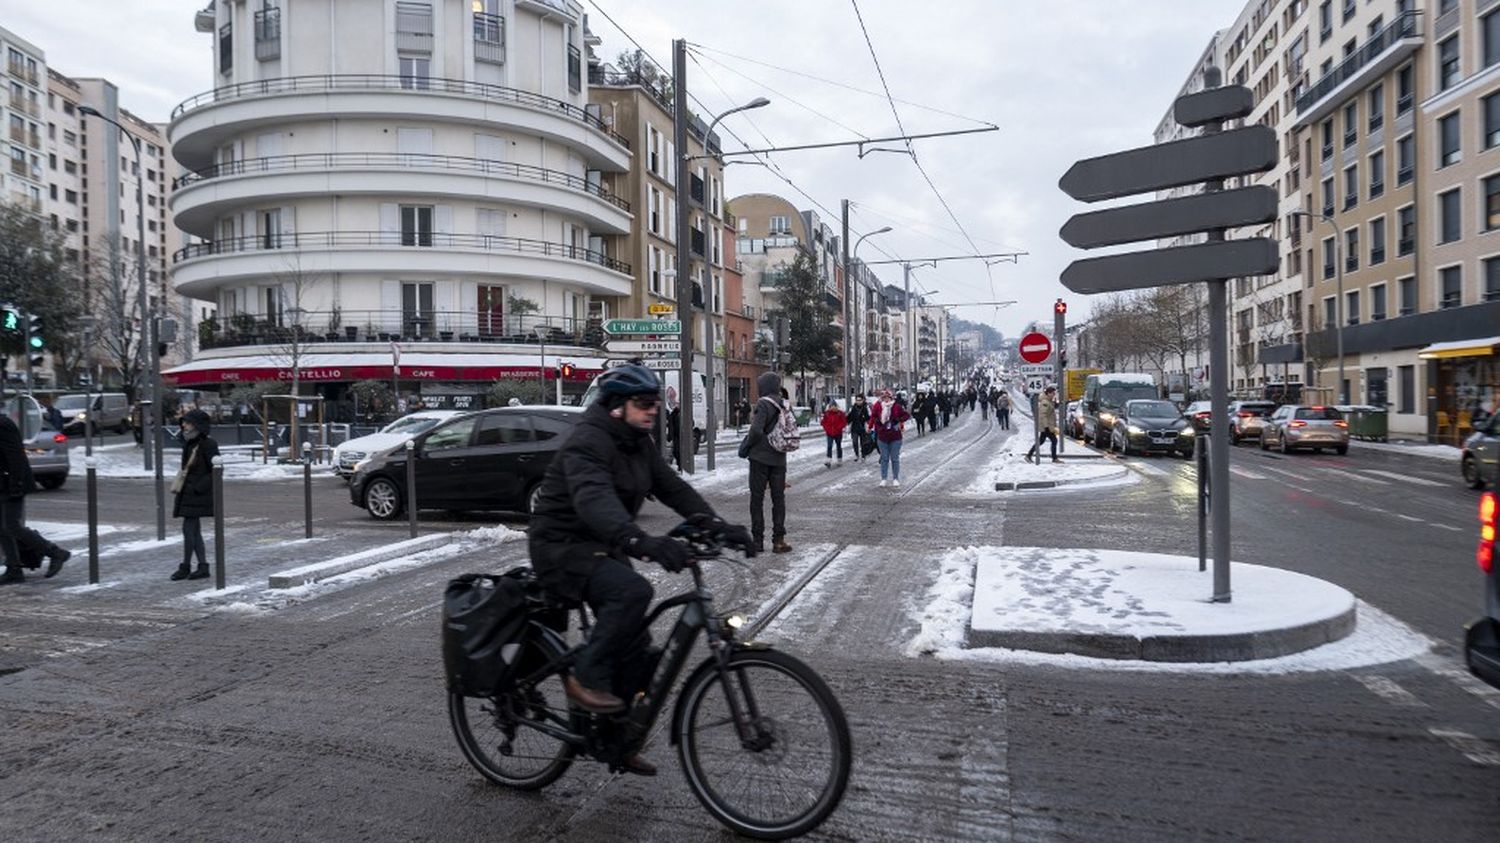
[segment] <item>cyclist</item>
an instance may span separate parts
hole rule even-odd
[[[686,546],[673,538],[649,535],[634,522],[647,495],[653,497],[700,527],[715,531],[727,544],[752,549],[750,534],[744,527],[727,525],[700,496],[665,463],[653,437],[661,402],[661,384],[655,373],[641,365],[629,364],[608,371],[597,380],[599,395],[567,437],[544,475],[528,530],[530,557],[540,583],[561,599],[586,602],[594,613],[594,627],[565,684],[569,700],[583,709],[598,713],[622,712],[642,673],[640,661],[646,657],[650,634],[638,632],[654,594],[650,583],[630,565],[630,557],[656,562],[669,571],[678,572],[690,561]],[[654,767],[637,756],[626,762],[627,770],[645,775],[654,775]]]

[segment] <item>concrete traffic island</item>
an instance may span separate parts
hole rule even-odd
[[[1212,571],[1198,572],[1197,558],[1127,551],[1020,547],[987,547],[975,560],[972,608],[966,639],[968,648],[996,647],[1101,658],[1181,663],[1250,661],[1298,653],[1348,637],[1355,629],[1356,600],[1348,591],[1325,581],[1297,573],[1257,565],[1234,563],[1231,569],[1233,601],[1226,604],[1211,603]]]

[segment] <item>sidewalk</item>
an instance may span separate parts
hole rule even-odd
[[[1456,446],[1435,444],[1424,442],[1403,440],[1383,442],[1366,441],[1350,438],[1350,448],[1375,450],[1448,461],[1456,465],[1461,457],[1462,450]]]

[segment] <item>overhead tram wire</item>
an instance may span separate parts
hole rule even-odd
[[[876,218],[883,222],[894,222],[909,226],[920,227],[943,232],[958,234],[963,233],[956,229],[934,224],[922,219],[881,208],[862,202],[850,204],[865,216]],[[975,238],[977,242],[990,244],[1004,248],[1011,248],[1010,244],[1000,241],[981,237]],[[944,245],[954,245],[949,242]]]
[[[874,47],[856,0],[850,0],[852,6],[882,86],[899,129],[903,135],[907,134]],[[958,218],[921,163],[916,153],[915,147],[909,139],[906,144],[911,159],[945,210],[969,243],[975,254],[979,254],[981,250]],[[992,298],[999,298],[995,291],[993,273],[988,263],[986,263],[986,273],[989,281]]]
[[[785,100],[843,129],[868,140],[868,135],[841,122],[829,115],[826,110],[816,109],[787,94],[715,60],[710,56],[698,54],[689,49],[689,54],[698,65],[700,69],[706,70],[698,60],[700,58],[712,62],[720,68],[768,91],[781,99]]]

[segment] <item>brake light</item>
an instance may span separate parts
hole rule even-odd
[[[1293,428],[1302,428],[1307,426],[1307,422],[1302,420],[1293,420],[1288,423],[1288,427]]]
[[[1245,411],[1242,411],[1237,414],[1239,418],[1249,418],[1253,416],[1253,413]]]
[[[1479,509],[1480,521],[1480,539],[1476,554],[1477,563],[1481,570],[1487,574],[1492,573],[1496,535],[1497,513],[1497,495],[1493,492],[1487,492],[1482,496]]]
[[[1333,424],[1337,427],[1344,428],[1348,427],[1347,421],[1343,420],[1335,420]]]
[[[68,437],[62,433],[58,433],[53,437],[53,441],[58,444],[61,444],[67,442]]]
[[[1311,409],[1315,411],[1322,411],[1326,408],[1323,406],[1313,406]]]

